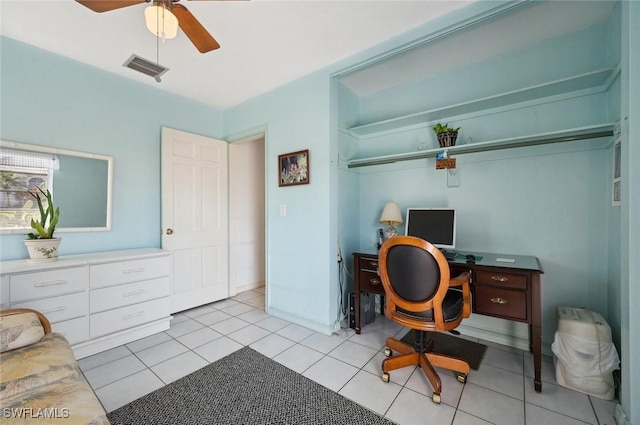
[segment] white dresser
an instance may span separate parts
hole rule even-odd
[[[69,340],[77,358],[82,358],[155,333],[168,329],[170,320],[171,263],[170,252],[159,249],[149,248],[64,256],[53,262],[31,263],[26,260],[5,261],[0,263],[0,308],[31,308],[42,312],[52,324],[53,331],[61,333]]]

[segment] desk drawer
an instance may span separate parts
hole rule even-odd
[[[361,270],[359,275],[360,279],[360,291],[366,292],[370,292],[384,294],[384,288],[380,277],[376,272]]]
[[[376,256],[370,256],[366,257],[360,257],[359,264],[360,270],[366,270],[370,271],[377,272],[378,268],[378,257]]]
[[[527,300],[525,291],[513,290],[479,285],[475,285],[474,290],[474,300],[475,308],[474,312],[487,315],[524,321],[528,320],[527,313]]]
[[[484,285],[489,285],[520,289],[527,289],[527,277],[524,275],[510,273],[506,273],[495,271],[496,272],[482,271],[477,270],[475,274],[475,284]]]
[[[41,312],[52,324],[74,318],[88,315],[88,304],[87,293],[83,291],[78,293],[59,296],[46,299],[11,304],[11,308],[30,308]]]
[[[10,277],[10,298],[12,303],[31,299],[46,298],[53,296],[82,291],[86,290],[88,286],[88,275],[86,267],[76,267],[78,268],[58,269],[15,275]]]

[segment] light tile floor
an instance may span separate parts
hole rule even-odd
[[[452,372],[440,371],[443,383],[442,404],[432,403],[430,386],[420,369],[406,368],[391,372],[391,382],[385,383],[380,380],[380,364],[384,357],[384,342],[387,336],[401,337],[407,330],[379,316],[358,335],[350,329],[328,336],[266,314],[264,310],[264,289],[242,292],[235,297],[175,314],[169,330],[80,360],[81,369],[107,411],[111,411],[227,355],[247,345],[286,366],[399,424],[424,424],[483,425],[489,424],[540,425],[579,425],[583,424],[614,425],[615,403],[588,396],[557,385],[551,358],[543,357],[543,393],[534,392],[532,356],[527,352],[484,341],[488,348],[479,370],[471,371],[466,384],[459,383]]]

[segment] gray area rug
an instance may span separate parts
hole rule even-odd
[[[434,345],[433,352],[463,359],[467,362],[472,369],[477,370],[479,367],[487,349],[486,345],[454,336],[448,333],[432,332],[427,332],[426,339],[434,339]],[[416,332],[411,329],[401,340],[414,346]]]
[[[393,424],[375,413],[270,359],[247,346],[228,356],[120,408],[107,415],[113,425],[128,425],[235,424],[312,424],[316,425]]]

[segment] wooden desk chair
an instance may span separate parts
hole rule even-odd
[[[379,273],[384,287],[386,299],[384,310],[386,317],[398,323],[417,331],[416,345],[413,346],[392,338],[386,339],[385,359],[382,364],[382,381],[389,382],[389,372],[402,367],[419,365],[422,369],[433,388],[433,402],[440,403],[442,386],[441,381],[434,367],[449,369],[458,373],[458,380],[464,383],[470,370],[468,363],[461,359],[433,353],[433,341],[426,341],[426,331],[444,332],[456,328],[471,312],[469,283],[471,276],[471,272],[466,272],[454,279],[450,279],[450,270],[445,257],[438,249],[428,242],[419,238],[407,236],[390,238],[382,246],[379,253]],[[401,354],[392,357],[392,350]]]

